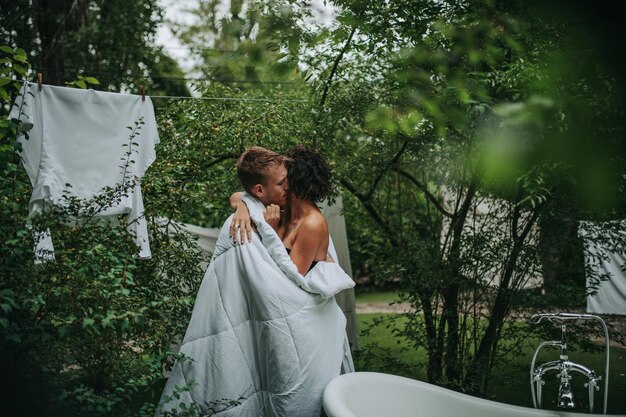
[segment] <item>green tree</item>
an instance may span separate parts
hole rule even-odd
[[[34,69],[43,73],[45,84],[60,85],[75,80],[78,75],[98,77],[101,88],[108,91],[120,91],[123,87],[137,93],[141,84],[151,90],[153,85],[157,89],[170,88],[173,94],[183,92],[188,94],[184,80],[176,80],[180,75],[180,69],[154,43],[156,32],[163,19],[163,11],[156,0],[126,1],[105,1],[101,0],[81,1],[60,0],[36,2],[21,0],[11,0],[0,17],[0,43],[26,50]]]
[[[483,395],[489,390],[491,369],[506,358],[500,339],[515,336],[507,322],[512,309],[523,309],[531,305],[521,289],[547,260],[538,249],[537,222],[543,216],[580,219],[616,218],[620,212],[619,190],[624,189],[622,132],[620,110],[621,94],[610,89],[620,85],[619,74],[603,54],[592,54],[594,36],[582,43],[577,27],[578,14],[558,16],[537,3],[532,14],[512,3],[472,2],[396,2],[390,3],[362,2],[339,2],[344,11],[338,20],[343,24],[327,55],[316,55],[310,66],[324,68],[317,89],[321,96],[316,127],[325,149],[346,163],[339,166],[340,183],[360,202],[359,212],[368,215],[384,238],[378,248],[369,249],[386,275],[400,277],[406,297],[421,314],[412,316],[403,333],[429,349],[428,376],[431,381],[459,387]],[[502,202],[489,208],[488,223],[477,230],[472,212],[488,197]],[[584,149],[591,140],[597,144],[595,157],[569,150]],[[579,281],[571,290],[577,303],[586,292]],[[561,247],[572,247],[571,234],[558,237]],[[586,53],[596,58],[590,66],[578,64]],[[498,271],[496,282],[484,279],[492,270]],[[613,243],[616,250],[623,250],[624,243],[619,239]],[[576,73],[569,71],[575,61],[579,67]],[[602,170],[595,161],[606,161]]]
[[[411,301],[420,313],[411,315],[403,334],[429,350],[428,379],[484,395],[489,390],[491,370],[509,354],[499,341],[504,338],[521,341],[524,337],[507,324],[511,311],[542,303],[525,296],[524,285],[542,269],[557,269],[566,262],[580,278],[584,272],[575,231],[554,235],[544,226],[556,217],[572,223],[582,219],[617,218],[621,202],[609,199],[624,188],[619,108],[620,95],[609,90],[619,82],[619,75],[604,53],[595,54],[594,66],[579,65],[580,72],[564,72],[593,50],[593,39],[582,42],[576,24],[580,14],[553,14],[560,2],[536,3],[529,10],[511,2],[452,1],[448,2],[408,1],[391,2],[336,1],[339,12],[334,27],[310,27],[308,5],[274,1],[265,3],[257,20],[249,3],[233,3],[229,12],[220,12],[219,2],[204,3],[196,12],[203,23],[182,34],[183,41],[207,52],[201,69],[219,80],[265,80],[261,62],[250,72],[246,47],[263,45],[267,38],[284,53],[279,59],[309,78],[313,96],[308,133],[298,139],[318,146],[336,165],[336,177],[347,196],[350,220],[364,228],[358,250],[372,259],[366,265],[377,275],[399,278],[407,300]],[[584,146],[591,141],[599,141],[597,161],[613,160],[600,170],[582,154],[563,150]],[[558,239],[548,245],[566,247],[557,262],[539,250],[547,245],[544,235]],[[474,211],[484,201],[500,201],[489,206],[486,222],[476,227]],[[569,288],[575,304],[579,302],[587,289],[577,280]],[[264,35],[264,22],[279,21],[281,30]],[[252,36],[257,22],[259,36]],[[596,115],[589,109],[602,108]]]
[[[305,88],[303,77],[295,63],[287,58],[290,54],[299,54],[302,39],[307,37],[306,32],[295,21],[301,16],[292,10],[288,2],[276,1],[263,2],[247,1],[238,1],[226,2],[217,0],[199,2],[190,12],[196,22],[189,25],[179,25],[174,29],[178,37],[198,59],[199,63],[195,69],[213,81],[220,83],[237,83],[239,88],[249,87],[259,91],[264,84],[266,91],[291,90]]]

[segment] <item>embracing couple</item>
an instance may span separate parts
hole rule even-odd
[[[345,329],[346,319],[334,299],[335,294],[354,285],[353,281],[339,266],[326,221],[316,204],[327,198],[331,191],[331,175],[328,166],[318,153],[298,145],[284,156],[260,147],[248,148],[237,161],[237,172],[245,192],[231,195],[231,205],[236,211],[222,227],[213,256],[198,293],[189,325],[181,346],[179,357],[173,367],[159,404],[157,415],[175,415],[183,411],[184,415],[317,417],[321,414],[323,390],[330,380],[342,373],[354,371]]]

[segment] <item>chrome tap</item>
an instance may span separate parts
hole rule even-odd
[[[559,366],[559,372],[558,376],[560,379],[560,383],[558,397],[559,398],[557,406],[561,408],[574,408],[575,405],[570,383],[571,378],[570,373],[570,366],[568,362],[568,358],[566,337],[566,326],[564,323],[561,327],[562,334],[561,337],[561,350]]]
[[[561,381],[559,388],[559,398],[557,406],[561,408],[574,408],[575,406],[573,393],[571,389],[570,382],[571,377],[564,370],[564,373],[560,375]]]
[[[594,402],[594,391],[599,391],[600,387],[598,386],[598,382],[602,377],[600,376],[596,376],[595,372],[591,371],[589,375],[589,382],[584,385],[588,389],[589,393],[589,406],[591,410],[593,410]]]
[[[605,375],[604,414],[606,414],[608,395],[609,349],[608,329],[604,321],[598,316],[583,314],[561,313],[548,313],[531,315],[531,323],[538,324],[545,318],[550,322],[561,324],[561,341],[544,341],[537,348],[534,353],[531,364],[530,377],[531,391],[535,408],[541,408],[542,392],[542,386],[546,383],[543,379],[544,374],[549,371],[557,371],[557,377],[560,381],[557,406],[561,408],[574,408],[575,404],[570,382],[572,378],[570,372],[576,372],[586,376],[588,381],[585,385],[589,393],[589,411],[593,413],[594,403],[594,393],[600,389],[598,382],[601,378],[592,370],[582,365],[570,361],[568,356],[566,335],[567,327],[566,322],[576,324],[582,320],[599,320],[604,327],[606,352],[605,359]],[[558,360],[548,362],[535,368],[535,364],[539,351],[546,346],[560,347],[560,355]]]

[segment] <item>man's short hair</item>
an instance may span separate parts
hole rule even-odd
[[[237,174],[242,185],[246,191],[250,192],[256,184],[266,185],[269,176],[269,172],[271,168],[285,164],[286,157],[275,152],[259,146],[254,146],[246,149],[240,156],[236,164]]]

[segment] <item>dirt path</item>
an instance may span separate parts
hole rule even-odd
[[[410,303],[398,303],[394,304],[384,303],[356,303],[356,310],[357,314],[369,314],[373,313],[394,314],[399,314],[410,310],[411,308]],[[612,327],[626,339],[626,316],[603,316],[606,322],[612,326]],[[625,346],[612,339],[609,344],[614,347],[624,348]],[[519,316],[514,318],[515,320],[526,321],[528,317]],[[603,343],[603,339],[598,341]]]
[[[356,303],[356,310],[357,314],[382,313],[392,313],[396,314],[404,312],[410,310],[410,304],[406,303],[400,303],[391,305],[388,303]]]

